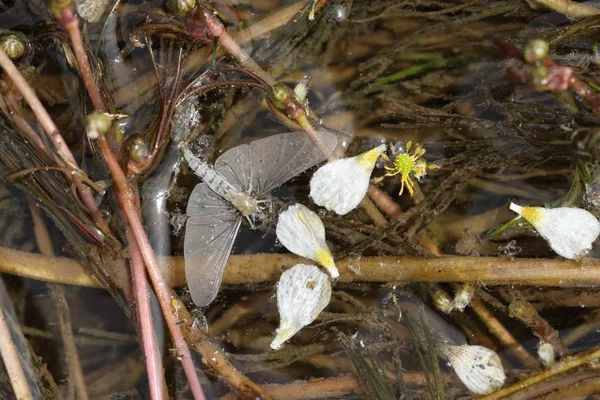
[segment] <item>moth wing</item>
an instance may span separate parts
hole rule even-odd
[[[220,288],[225,267],[230,254],[242,220],[241,216],[231,205],[216,194],[206,184],[200,183],[193,191],[186,211],[189,217],[186,226],[184,245],[184,254],[186,278],[192,299],[197,306],[201,307],[209,305],[215,298]]]
[[[265,194],[313,166],[325,160],[334,150],[337,144],[337,136],[329,132],[319,133],[324,146],[322,150],[316,147],[304,131],[279,134],[257,140],[248,145],[241,145],[229,150],[219,157],[215,164],[215,168],[229,179],[231,178],[241,184],[244,191],[255,194]]]

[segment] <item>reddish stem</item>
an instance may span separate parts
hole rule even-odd
[[[148,274],[155,289],[164,316],[178,354],[178,357],[181,361],[193,395],[195,399],[205,400],[205,396],[198,378],[190,351],[175,318],[173,303],[178,304],[178,299],[162,275],[153,250],[150,244],[142,223],[137,212],[135,195],[117,161],[105,137],[99,137],[98,142],[114,181],[118,201],[126,221],[130,225],[132,234],[138,246],[147,269]]]
[[[131,233],[130,229],[127,229],[127,240],[129,244],[129,251],[131,255],[131,268],[133,279],[133,285],[137,308],[137,312],[144,350],[146,358],[146,365],[151,398],[154,399],[165,399],[165,394],[166,386],[162,372],[163,370],[162,360],[154,331],[153,320],[149,300],[149,291],[148,284],[145,273],[143,260],[135,239]]]
[[[154,254],[142,225],[136,206],[135,194],[115,157],[106,137],[102,136],[97,140],[116,187],[116,195],[127,224],[130,226],[133,239],[130,243],[133,259],[136,247],[141,254],[156,292],[175,346],[181,358],[182,364],[194,398],[204,400],[204,394],[197,375],[189,349],[176,322],[171,305],[172,300],[177,299],[163,278]],[[96,85],[85,50],[79,28],[79,21],[73,14],[71,7],[62,7],[62,16],[61,21],[71,38],[73,48],[85,85],[88,90],[92,103],[97,110],[105,110],[104,102]],[[142,334],[142,339],[152,341],[144,344],[144,351],[152,351],[156,350],[153,327],[147,336]],[[158,354],[146,353],[148,369],[160,367],[155,361]],[[150,308],[148,295],[138,296],[138,307],[145,307]],[[162,368],[149,373],[149,379],[157,379],[163,375]],[[158,391],[162,385],[162,380],[149,383],[152,390]],[[137,284],[146,278],[140,274]],[[144,322],[140,315],[140,323],[151,323],[151,319]],[[140,294],[148,291],[137,288]]]

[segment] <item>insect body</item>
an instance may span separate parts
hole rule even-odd
[[[321,138],[327,150],[326,154],[314,146],[304,132],[295,132],[276,135],[228,150],[217,159],[213,168],[198,158],[187,148],[183,147],[184,156],[190,166],[203,181],[195,187],[190,197],[186,211],[189,218],[187,222],[184,245],[184,252],[186,276],[192,298],[197,306],[206,306],[214,300],[220,287],[224,269],[242,220],[245,217],[253,230],[266,221],[273,211],[272,199],[266,196],[270,191],[311,167],[325,160],[333,151],[337,144],[337,136],[331,133],[323,133]]]

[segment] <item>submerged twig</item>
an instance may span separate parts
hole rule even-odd
[[[67,382],[68,384],[67,399],[76,399],[87,400],[88,396],[77,348],[74,339],[70,317],[70,312],[64,290],[59,284],[48,284],[49,292],[57,311],[58,322],[63,343],[65,349],[68,374]],[[46,256],[54,256],[53,245],[48,230],[38,206],[29,200],[29,208],[33,219],[37,245],[41,253]]]
[[[34,398],[30,390],[28,382],[21,363],[19,354],[12,339],[11,333],[7,323],[7,319],[4,308],[0,306],[0,336],[3,340],[0,340],[0,354],[2,357],[3,363],[8,373],[16,399],[33,400]]]
[[[563,361],[557,363],[551,368],[531,376],[510,386],[489,395],[481,398],[483,400],[494,400],[502,398],[525,389],[529,387],[547,380],[558,375],[563,374],[573,369],[594,361],[600,358],[600,350],[596,350],[585,354],[581,353],[575,356],[568,357]]]

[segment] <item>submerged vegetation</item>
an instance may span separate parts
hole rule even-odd
[[[171,398],[309,399],[313,398],[440,399],[479,396],[486,398],[583,398],[599,391],[600,268],[597,241],[600,230],[600,94],[598,36],[600,8],[566,0],[510,0],[493,2],[313,0],[196,1],[34,0],[0,3],[0,130],[1,211],[0,312],[1,397],[22,399]]]

